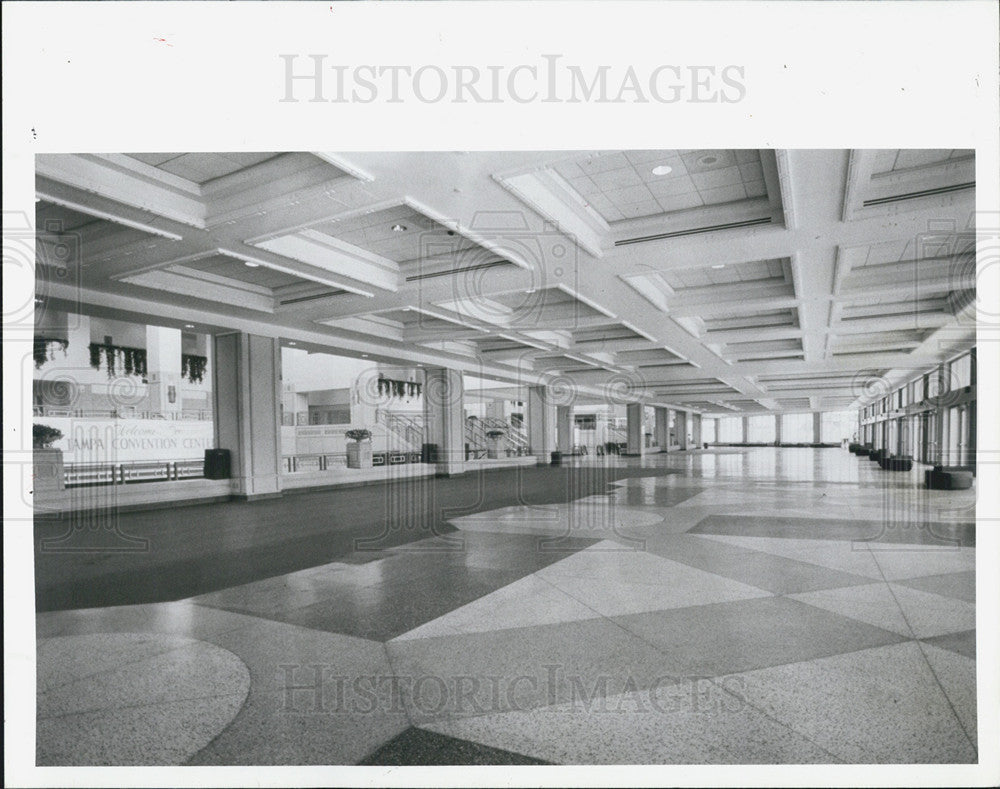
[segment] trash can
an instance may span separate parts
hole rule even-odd
[[[226,449],[205,449],[204,468],[204,478],[213,480],[228,479],[231,477],[231,455],[230,450]]]
[[[562,452],[558,451],[553,451],[551,454],[551,466],[560,466],[562,459]]]
[[[422,445],[421,456],[421,462],[426,463],[434,463],[438,462],[438,444],[426,443]]]

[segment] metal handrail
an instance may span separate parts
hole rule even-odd
[[[64,465],[64,482],[67,487],[78,487],[87,485],[110,484],[114,485],[158,481],[171,481],[204,477],[204,461],[200,459],[184,459],[182,460],[150,461],[138,461],[126,463],[97,462],[71,463]]]

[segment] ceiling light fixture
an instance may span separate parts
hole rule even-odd
[[[407,226],[397,223],[392,226],[391,229],[394,232],[403,232],[407,230]]]
[[[255,262],[249,261],[244,261],[244,265],[247,267],[254,268],[260,267],[260,264]]]
[[[668,165],[658,165],[652,169],[652,173],[655,175],[661,176],[669,174],[674,169]]]
[[[295,346],[298,344],[295,342],[291,341],[287,344],[290,346]]]
[[[187,323],[189,324],[185,324],[185,328],[191,329],[195,328],[195,325],[193,324]]]
[[[715,264],[710,267],[713,269],[721,269],[725,268],[725,264]]]

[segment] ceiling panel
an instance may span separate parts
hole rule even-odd
[[[618,151],[557,163],[552,168],[569,183],[583,199],[609,222],[737,201],[766,194],[759,151],[713,150],[682,151],[672,150]],[[670,172],[661,175],[654,172],[657,167],[670,167]]]
[[[234,173],[265,161],[274,157],[275,153],[249,153],[243,152],[223,153],[131,153],[127,155],[159,169],[198,184],[204,184],[211,180]]]
[[[201,271],[255,285],[272,288],[298,283],[306,281],[289,274],[262,266],[248,266],[242,261],[226,256],[219,255],[183,263],[184,267]]]
[[[421,260],[423,256],[432,256],[448,250],[452,253],[478,248],[476,244],[406,205],[391,208],[315,225],[312,229],[399,263]]]

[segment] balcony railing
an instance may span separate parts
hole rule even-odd
[[[95,485],[114,485],[161,481],[173,481],[185,479],[199,478],[204,476],[204,462],[201,458],[191,460],[149,461],[126,463],[76,463],[66,464],[64,468],[64,478],[66,487],[77,487]]]
[[[214,418],[211,410],[185,410],[174,412],[137,411],[129,409],[76,409],[44,405],[33,405],[33,416],[40,416],[97,419],[130,419],[161,420],[210,421]]]

